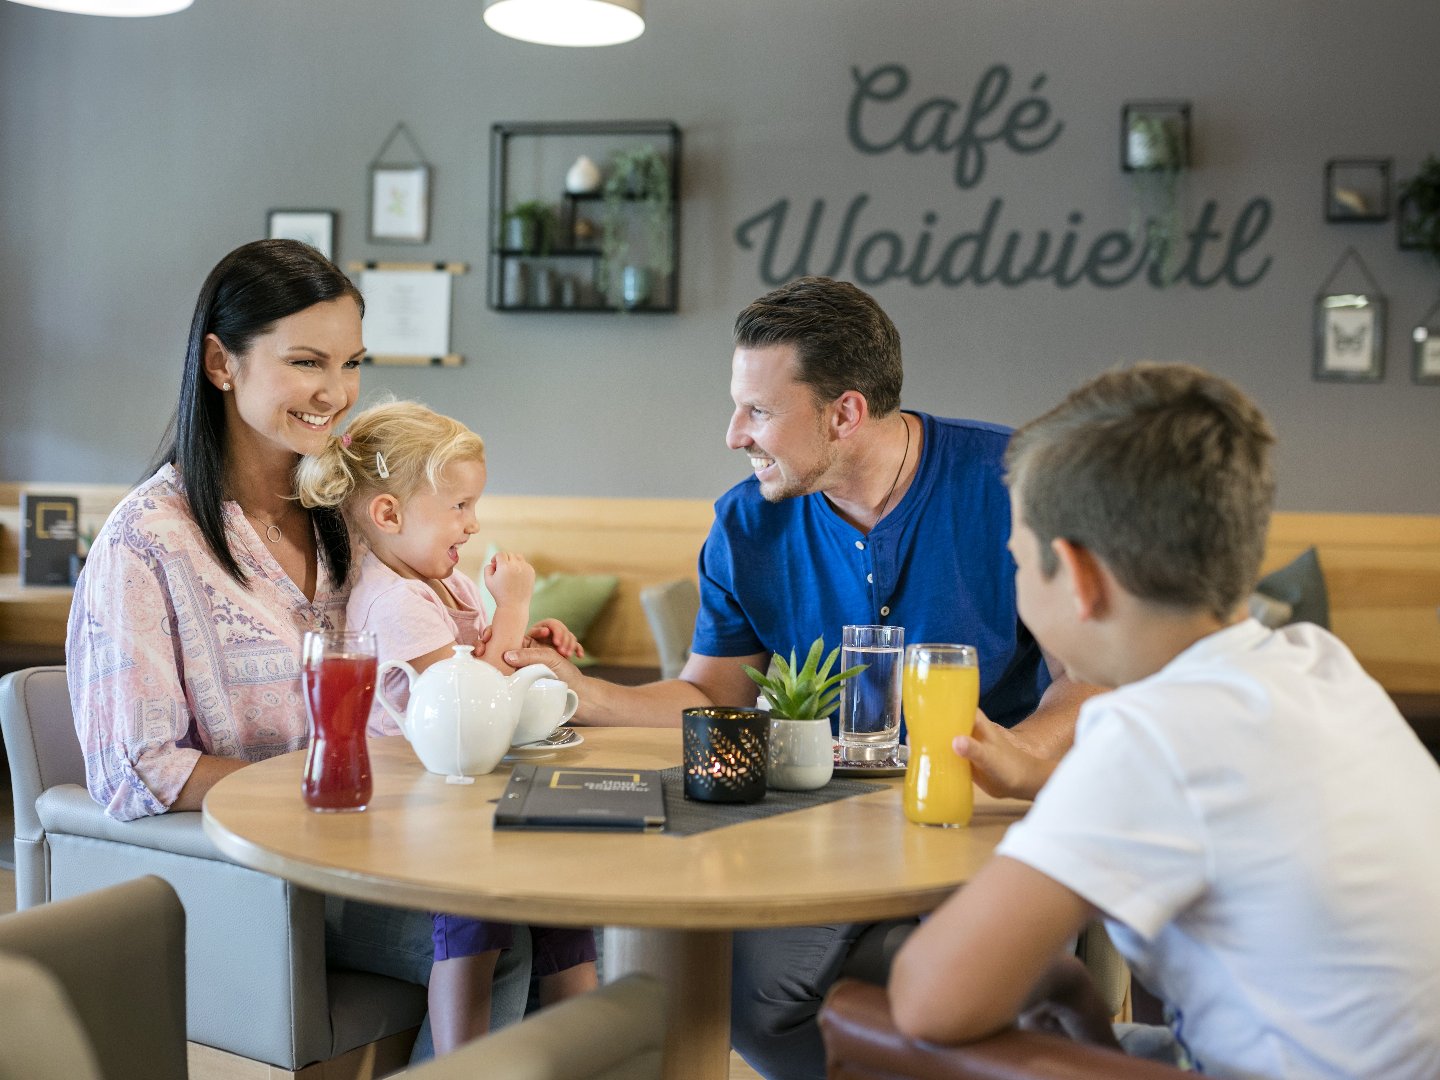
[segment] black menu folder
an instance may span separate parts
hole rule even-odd
[[[606,769],[517,764],[496,809],[494,824],[497,829],[600,830],[662,830],[666,819],[660,773],[655,770],[631,769]]]

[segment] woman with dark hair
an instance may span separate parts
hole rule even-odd
[[[202,285],[192,323],[172,438],[155,471],[116,507],[95,539],[77,585],[67,633],[67,677],[91,795],[119,820],[199,808],[206,791],[241,766],[306,746],[307,732],[298,661],[305,630],[343,628],[352,567],[350,540],[337,510],[304,508],[295,497],[294,471],[301,455],[319,453],[332,439],[358,396],[363,300],[354,285],[316,250],[296,241],[266,240],[243,245],[222,259]],[[327,954],[331,963],[426,984],[432,956],[430,913],[401,911],[327,898]],[[523,1014],[530,956],[528,937],[521,935],[503,957],[493,993],[496,1027]],[[422,1033],[415,1055],[426,1056],[430,1041]]]
[[[345,528],[334,513],[307,510],[294,500],[293,470],[301,454],[317,452],[331,438],[358,395],[363,301],[351,281],[314,249],[294,241],[265,240],[235,249],[213,269],[201,290],[193,318],[171,444],[159,468],[120,503],[96,537],[77,587],[67,634],[67,671],[75,720],[86,758],[88,789],[111,815],[122,820],[200,806],[205,792],[222,776],[248,763],[305,746],[306,726],[297,663],[305,630],[342,627],[351,558]]]

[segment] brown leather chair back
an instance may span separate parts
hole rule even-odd
[[[1174,1080],[1185,1075],[1179,1070],[1098,1047],[1080,1044],[1056,1035],[1011,1030],[961,1047],[939,1047],[913,1040],[896,1030],[884,988],[854,980],[842,980],[833,987],[818,1017],[827,1055],[829,1080],[1110,1080]]]

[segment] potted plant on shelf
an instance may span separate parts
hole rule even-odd
[[[662,279],[672,272],[671,234],[673,199],[669,161],[652,146],[648,144],[612,154],[603,188],[601,287],[620,308],[641,307],[650,297],[652,276]],[[636,231],[644,243],[638,257],[634,258]],[[610,284],[617,279],[623,284],[618,293]]]
[[[538,200],[521,202],[505,213],[505,247],[521,252],[548,255],[553,248],[558,226],[556,215],[550,205]]]
[[[1399,195],[1398,236],[1399,248],[1424,251],[1440,262],[1440,159],[1430,154],[1417,174],[1401,186]]]
[[[1131,235],[1148,247],[1161,267],[1161,283],[1169,284],[1177,264],[1183,228],[1180,211],[1181,178],[1189,165],[1186,130],[1187,118],[1183,113],[1162,111],[1151,112],[1138,109],[1125,111],[1124,165],[1131,177],[1135,198],[1132,216]]]
[[[831,779],[834,763],[833,738],[828,720],[840,701],[840,683],[865,669],[862,664],[831,676],[830,672],[840,651],[838,646],[820,663],[825,644],[822,636],[813,642],[803,665],[797,665],[793,648],[788,662],[778,653],[772,657],[773,676],[766,675],[747,665],[744,671],[759,687],[770,708],[770,732],[767,786],[778,789],[809,790],[823,786]]]

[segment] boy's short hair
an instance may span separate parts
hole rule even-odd
[[[1050,578],[1058,567],[1050,542],[1060,537],[1090,550],[1100,558],[1127,591],[1141,599],[1169,608],[1202,611],[1226,620],[1253,588],[1263,555],[1275,490],[1269,451],[1276,437],[1260,409],[1229,381],[1190,365],[1144,363],[1101,375],[1072,392],[1059,406],[1015,431],[1006,453],[1007,483],[1018,492],[1022,518],[1040,542],[1043,574]]]

